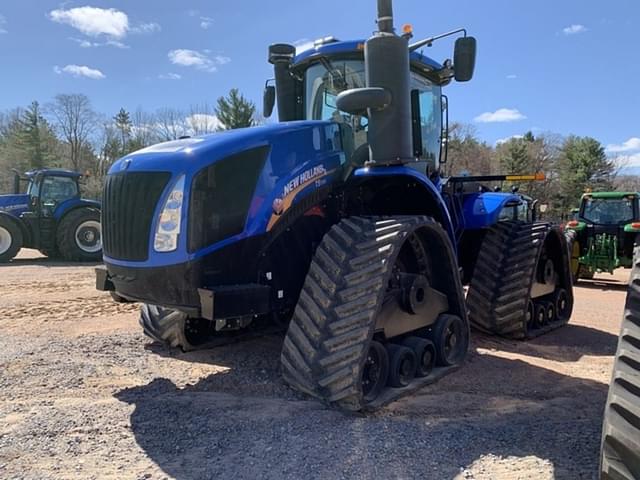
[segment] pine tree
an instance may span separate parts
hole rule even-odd
[[[217,106],[215,110],[218,119],[223,126],[220,130],[226,130],[249,127],[253,126],[253,119],[256,109],[255,104],[249,101],[239,93],[238,89],[232,89],[227,97],[220,97],[217,101]]]
[[[123,108],[121,108],[114,118],[116,128],[119,132],[120,147],[120,154],[124,156],[131,151],[128,149],[130,136],[132,131],[132,123],[130,118],[130,114]]]
[[[56,154],[55,149],[57,145],[58,141],[51,127],[42,115],[38,101],[34,101],[31,105],[24,110],[18,121],[15,140],[17,145],[22,151],[27,160],[28,164],[30,168],[37,169],[54,164],[56,159]]]

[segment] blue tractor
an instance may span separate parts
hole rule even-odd
[[[378,31],[369,40],[344,42],[327,37],[301,53],[286,43],[269,47],[269,61],[274,65],[275,85],[265,88],[265,115],[269,115],[277,100],[279,123],[163,143],[128,155],[113,165],[106,179],[103,201],[104,267],[97,269],[97,288],[143,304],[140,321],[146,335],[162,343],[187,350],[275,324],[287,328],[281,356],[283,376],[291,386],[346,410],[370,410],[436,380],[459,367],[468,352],[470,323],[487,332],[517,338],[531,337],[569,321],[573,299],[567,247],[563,235],[549,224],[535,222],[535,204],[516,192],[502,194],[483,185],[496,180],[525,181],[536,177],[441,177],[440,166],[447,157],[447,103],[441,89],[453,79],[466,82],[473,76],[476,42],[465,34],[456,41],[454,59],[441,64],[423,55],[419,49],[448,34],[412,43],[410,26],[400,36],[394,32],[391,0],[378,0]]]
[[[22,178],[17,171],[14,177],[14,193],[9,195],[0,195],[0,263],[5,263],[14,258],[22,247],[37,249],[49,257],[57,257],[71,261],[100,261],[102,257],[102,249],[100,219],[100,203],[80,198],[79,173],[61,169],[40,169],[28,172]],[[27,182],[26,193],[22,193],[25,189],[21,182]]]

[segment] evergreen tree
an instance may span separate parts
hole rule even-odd
[[[603,146],[595,139],[588,137],[569,136],[565,141],[560,151],[558,162],[559,179],[560,183],[559,200],[564,211],[567,211],[578,203],[580,197],[584,192],[588,188],[594,191],[604,191],[613,189],[613,184],[615,169],[614,162],[607,157]]]
[[[132,129],[132,123],[130,118],[130,114],[123,108],[121,108],[114,118],[115,126],[119,133],[120,147],[120,154],[124,156],[129,152],[129,140],[131,135]]]
[[[24,157],[26,157],[29,168],[38,169],[47,166],[52,166],[56,161],[56,149],[58,141],[51,127],[42,115],[38,101],[34,101],[31,105],[24,110],[18,121],[15,140],[18,148],[20,148]]]
[[[253,119],[256,109],[255,104],[249,101],[239,93],[238,89],[232,89],[227,97],[220,97],[217,101],[217,105],[215,112],[218,119],[223,126],[220,130],[226,130],[253,126]]]

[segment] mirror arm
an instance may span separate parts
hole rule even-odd
[[[424,46],[428,46],[429,47],[437,40],[460,33],[463,33],[465,38],[467,36],[467,32],[465,28],[460,28],[455,30],[451,31],[422,40],[414,43],[409,46],[409,51],[412,52]]]

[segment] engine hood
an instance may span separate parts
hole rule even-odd
[[[4,212],[9,213],[13,215],[18,215],[24,211],[28,210],[29,206],[29,195],[22,194],[20,195],[0,195],[0,212]]]

